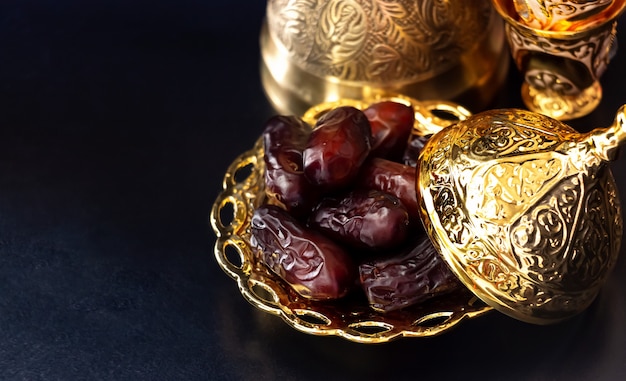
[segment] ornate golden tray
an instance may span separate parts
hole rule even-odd
[[[477,317],[492,309],[467,290],[445,295],[398,311],[383,313],[372,310],[365,300],[356,296],[331,302],[312,301],[302,298],[285,283],[255,259],[250,248],[250,222],[254,209],[264,201],[264,178],[263,143],[259,138],[251,149],[239,155],[228,168],[223,179],[223,189],[213,205],[210,215],[210,222],[217,237],[214,252],[217,262],[226,274],[235,280],[243,297],[257,308],[278,316],[295,329],[309,334],[339,336],[355,342],[366,343],[379,343],[402,337],[425,337],[443,333],[466,319]],[[447,102],[420,102],[404,97],[389,98],[410,104],[416,112],[415,133],[425,135],[434,133],[454,121],[466,119],[471,114],[463,107]],[[326,111],[340,105],[350,105],[363,109],[374,102],[344,100],[322,104],[311,109],[302,117],[310,124]]]

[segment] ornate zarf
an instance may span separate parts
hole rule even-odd
[[[492,0],[495,9],[505,20],[507,38],[517,67],[524,76],[522,87],[522,100],[529,110],[561,120],[570,120],[587,115],[597,107],[602,98],[602,87],[600,79],[617,49],[615,37],[618,18],[626,6],[626,0]]]
[[[598,28],[594,34],[581,34],[576,38],[552,38],[534,33],[531,29],[515,28],[511,24],[507,24],[505,29],[508,37],[512,55],[520,66],[527,65],[528,57],[534,55],[545,55],[562,58],[561,62],[552,58],[544,68],[524,68],[526,81],[532,86],[539,89],[561,95],[578,94],[590,85],[589,81],[596,81],[606,69],[611,58],[617,23],[613,22]],[[576,67],[580,65],[580,69],[567,71],[565,67]],[[567,66],[561,64],[569,62]]]
[[[491,9],[489,1],[473,0],[402,0],[396,1],[368,0],[269,0],[267,7],[267,20],[274,39],[280,42],[291,57],[304,70],[321,77],[335,77],[342,80],[367,82],[376,84],[412,82],[432,77],[449,69],[458,62],[460,55],[474,46],[488,30]]]

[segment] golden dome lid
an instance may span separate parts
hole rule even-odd
[[[440,131],[431,138],[422,152],[418,168],[417,192],[425,227],[435,246],[459,279],[483,301],[505,314],[526,322],[545,324],[559,321],[581,312],[593,301],[616,261],[619,252],[623,226],[619,196],[608,162],[614,158],[619,144],[626,139],[626,104],[618,112],[614,122],[610,127],[580,134],[564,123],[536,113],[514,109],[491,110],[472,116]]]

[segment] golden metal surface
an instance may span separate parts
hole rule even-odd
[[[590,26],[601,21],[605,12],[610,12],[610,7],[616,0],[513,0],[514,6],[520,20],[528,26],[535,29],[563,31],[566,30],[576,30]]]
[[[602,99],[602,88],[600,80],[617,48],[615,41],[617,19],[626,6],[626,0],[614,0],[609,2],[571,1],[541,1],[537,0],[517,1],[517,10],[511,0],[493,0],[494,7],[506,21],[505,29],[512,56],[517,67],[524,76],[524,83],[521,90],[524,103],[528,109],[563,121],[585,116],[595,109]],[[544,29],[533,27],[540,20]],[[526,14],[520,7],[532,13]]]
[[[402,337],[423,337],[435,335],[445,332],[464,320],[482,315],[492,309],[483,303],[467,289],[402,310],[387,313],[375,312],[360,300],[347,299],[334,302],[316,302],[302,298],[263,265],[256,260],[250,249],[250,219],[255,208],[264,200],[264,168],[262,140],[259,139],[253,148],[237,157],[226,172],[223,183],[223,189],[213,205],[210,216],[211,225],[217,237],[214,250],[216,261],[224,271],[235,280],[242,296],[257,308],[280,317],[295,329],[311,334],[340,336],[352,341],[363,343],[379,343]],[[464,120],[471,115],[465,108],[449,102],[419,102],[403,96],[392,99],[402,102],[409,102],[416,111],[415,133],[430,133],[438,131],[455,120]],[[304,118],[311,122],[327,111],[341,105],[351,105],[361,109],[371,103],[390,98],[373,98],[368,101],[344,100],[322,104],[305,113]],[[442,119],[441,113],[450,116]]]
[[[366,99],[378,95],[402,94],[422,100],[433,99],[451,100],[465,105],[472,109],[482,109],[490,102],[505,80],[510,58],[506,46],[502,22],[488,0],[450,0],[445,2],[429,0],[403,0],[391,2],[380,0],[339,0],[319,1],[297,0],[268,0],[265,24],[261,32],[262,78],[266,93],[279,112],[300,115],[313,105],[341,99]]]
[[[593,301],[615,263],[621,242],[623,225],[619,197],[608,161],[613,159],[619,144],[626,140],[626,106],[622,106],[610,127],[581,134],[561,122],[529,111],[509,109],[489,111],[472,116],[439,132],[428,141],[420,157],[418,173],[418,195],[427,232],[451,268],[463,283],[485,302],[503,313],[527,322],[542,324],[556,322],[581,312]]]

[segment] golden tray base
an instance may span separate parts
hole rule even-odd
[[[261,310],[280,317],[289,325],[299,331],[315,335],[338,336],[358,343],[380,343],[403,337],[425,337],[441,334],[467,319],[477,317],[493,309],[467,290],[452,293],[397,311],[383,313],[372,310],[364,297],[354,296],[335,301],[312,301],[301,297],[277,276],[255,259],[250,247],[250,222],[254,209],[264,201],[264,178],[263,143],[260,137],[253,148],[239,155],[228,168],[223,179],[223,189],[213,205],[210,215],[210,223],[217,237],[214,250],[216,261],[225,273],[235,280],[243,298]],[[464,114],[466,111],[449,103],[434,103],[412,102],[417,118],[416,124],[421,130],[432,133],[432,119],[438,118],[430,113],[434,109],[448,113]],[[303,118],[316,118],[325,108],[337,106],[337,101],[329,105],[322,105],[310,110]],[[355,107],[364,108],[368,103],[355,101],[343,101]]]

